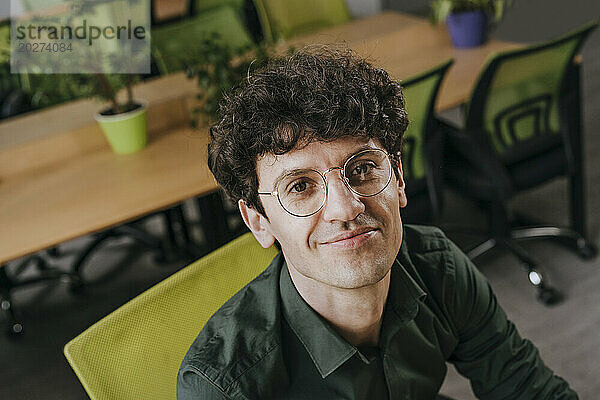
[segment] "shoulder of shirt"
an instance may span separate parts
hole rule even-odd
[[[283,257],[280,252],[267,269],[226,302],[207,322],[185,356],[178,373],[191,372],[200,374],[221,392],[233,396],[239,389],[239,382],[243,375],[252,369],[266,371],[262,368],[254,368],[267,358],[277,357],[277,351],[281,352],[279,284],[279,274]]]
[[[457,265],[462,265],[464,260],[468,259],[465,254],[437,227],[420,225],[404,225],[403,248],[400,253],[400,260],[409,274],[421,284],[431,288],[432,286],[439,287],[443,285],[451,284],[454,280]]]
[[[406,224],[404,227],[404,235],[403,239],[406,243],[409,251],[409,253],[423,253],[445,251],[451,251],[452,249],[450,240],[446,236],[439,228],[431,226]]]

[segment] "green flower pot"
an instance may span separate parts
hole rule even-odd
[[[98,121],[113,151],[118,154],[129,154],[134,153],[144,148],[147,142],[146,119],[146,115],[147,103],[142,101],[137,102],[138,107],[130,111],[124,113],[113,115],[108,115],[106,110],[102,112],[95,114],[94,118]]]

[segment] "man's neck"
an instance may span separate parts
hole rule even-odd
[[[332,287],[302,275],[292,266],[288,262],[288,267],[291,279],[302,298],[320,315],[328,321],[338,333],[354,346],[374,345],[378,344],[383,312],[389,289],[391,270],[378,282],[372,285],[356,289],[344,289]]]

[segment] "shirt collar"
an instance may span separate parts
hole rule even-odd
[[[386,305],[391,305],[400,323],[405,324],[413,320],[418,311],[420,299],[426,296],[426,293],[406,270],[409,269],[415,270],[409,255],[405,241],[403,240],[400,251],[393,264],[391,277],[390,288]]]
[[[280,273],[280,288],[283,314],[292,330],[306,349],[322,377],[326,377],[356,353],[363,358],[357,348],[349,343],[334,330],[329,323],[320,316],[305,302],[296,289],[291,279],[285,260]],[[403,241],[400,252],[392,267],[390,289],[386,303],[386,310],[390,305],[394,312],[393,320],[397,318],[398,323],[405,324],[414,319],[418,311],[418,300],[426,294],[404,268],[402,263],[412,264],[405,245]],[[387,336],[383,331],[388,326],[398,325],[383,322],[381,336]],[[387,317],[388,313],[384,313],[384,321]]]
[[[297,291],[291,280],[285,261],[280,273],[280,288],[283,314],[292,330],[306,349],[310,357],[313,361],[322,378],[326,377],[356,353],[357,349],[344,339],[321,317],[307,304]]]

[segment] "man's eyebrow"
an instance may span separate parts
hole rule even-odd
[[[286,169],[281,172],[274,181],[272,190],[277,190],[277,188],[281,180],[290,174],[295,173],[311,171],[315,170],[311,168],[293,168],[291,169]]]
[[[284,169],[277,177],[274,182],[271,190],[276,191],[279,184],[281,180],[289,174],[307,171],[316,170],[313,168],[293,168],[289,169]],[[344,162],[351,157],[356,154],[366,150],[379,150],[379,148],[369,144],[365,143],[356,149],[345,157]],[[341,167],[342,165],[338,166]]]

